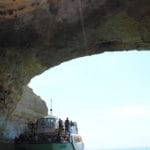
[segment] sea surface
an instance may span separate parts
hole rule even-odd
[[[14,145],[12,144],[0,144],[0,150],[14,150]]]
[[[144,148],[114,148],[110,149],[112,148],[106,149],[88,149],[88,148],[84,150],[150,150],[150,147],[146,147]]]
[[[84,150],[150,150],[150,147],[146,147],[144,148],[118,148],[114,149],[116,148],[110,149],[100,149],[102,148],[98,149],[93,149],[95,148],[91,149],[93,148],[89,149],[87,148]],[[14,150],[14,145],[12,144],[0,144],[0,150]]]

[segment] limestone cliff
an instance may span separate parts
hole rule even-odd
[[[18,135],[25,130],[26,125],[27,125],[26,123],[30,121],[36,121],[36,119],[41,117],[47,115],[47,111],[48,111],[47,107],[45,103],[40,97],[35,95],[32,90],[28,87],[24,87],[23,93],[22,97],[20,101],[17,105],[15,109],[10,116],[1,116],[0,127],[1,138],[6,140],[10,140],[14,139],[14,137]],[[2,120],[3,117],[3,122]],[[5,117],[7,118],[4,118]]]

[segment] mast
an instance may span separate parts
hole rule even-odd
[[[50,115],[52,115],[52,110],[53,112],[52,105],[52,98],[51,101],[51,106],[50,111]]]

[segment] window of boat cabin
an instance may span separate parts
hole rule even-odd
[[[56,119],[54,118],[48,118],[47,121],[48,125],[53,128],[55,127]]]
[[[54,118],[40,118],[42,119],[38,120],[38,126],[47,126],[53,128],[55,127],[56,119]]]

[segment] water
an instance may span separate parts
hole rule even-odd
[[[84,149],[87,150],[150,150],[150,147],[145,147],[143,148],[114,148],[110,149],[112,148],[106,149]]]
[[[12,144],[0,144],[0,150],[14,150],[14,145]]]
[[[110,149],[100,149],[102,148],[98,149],[84,149],[87,150],[150,150],[150,147],[147,147],[143,148],[118,148],[114,149],[116,148]],[[14,147],[14,145],[12,144],[0,144],[0,150],[15,150]]]

